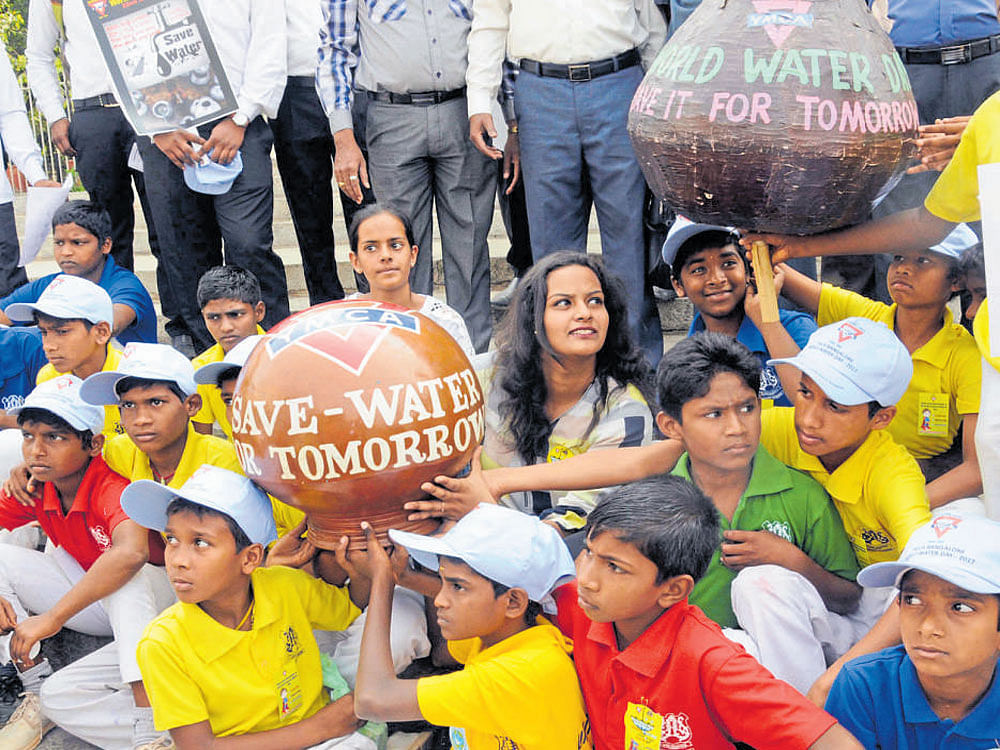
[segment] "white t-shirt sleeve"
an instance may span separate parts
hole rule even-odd
[[[425,295],[423,305],[419,311],[433,320],[445,329],[457,342],[471,360],[476,354],[466,324],[459,314],[445,303],[429,295]]]

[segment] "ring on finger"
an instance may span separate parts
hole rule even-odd
[[[350,175],[348,179],[352,181],[358,181],[359,179],[360,178],[356,175]]]

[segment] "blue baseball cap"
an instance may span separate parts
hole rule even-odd
[[[914,531],[897,561],[876,563],[865,568],[858,575],[857,581],[865,587],[898,586],[903,575],[911,570],[919,570],[943,579],[967,591],[982,594],[1000,594],[1000,523],[980,516],[965,516],[958,514],[943,514],[935,517],[927,524]]]
[[[171,488],[150,480],[133,481],[121,494],[121,506],[130,518],[145,528],[163,532],[167,524],[167,507],[177,497],[230,516],[252,542],[266,545],[278,539],[271,502],[266,494],[243,475],[215,466],[203,465],[179,488]]]
[[[669,230],[662,248],[663,261],[672,266],[679,250],[686,241],[699,234],[706,232],[724,232],[739,236],[736,227],[695,223],[683,216],[678,215]]]
[[[195,372],[194,378],[196,383],[204,385],[216,385],[219,375],[229,369],[243,367],[256,346],[264,336],[259,334],[254,334],[241,341],[228,352],[222,361],[209,363],[198,368]]]
[[[555,606],[550,595],[554,589],[575,576],[574,562],[563,540],[555,529],[534,516],[497,505],[483,503],[464,516],[446,533],[441,537],[426,536],[392,529],[387,533],[393,542],[405,547],[414,560],[433,571],[438,569],[440,556],[459,558],[480,575],[508,587],[524,589],[531,600],[540,603],[547,612],[555,613]]]
[[[767,365],[786,364],[794,366],[810,377],[832,401],[847,406],[876,402],[883,407],[895,405],[906,391],[913,372],[912,359],[907,349],[891,330],[883,323],[860,317],[851,317],[820,328],[811,335],[806,346],[794,357],[768,360]]]
[[[228,192],[243,169],[243,164],[241,152],[237,151],[235,158],[227,166],[210,160],[210,154],[204,155],[196,164],[184,166],[183,174],[186,185],[192,190],[209,195],[219,195]]]
[[[960,223],[939,243],[928,248],[930,251],[956,260],[960,258],[964,251],[980,241],[975,232],[964,223]]]
[[[25,398],[21,406],[9,409],[8,413],[15,416],[25,409],[33,408],[45,410],[61,418],[76,430],[88,430],[95,434],[101,433],[104,426],[105,416],[103,408],[85,403],[80,397],[81,379],[71,374],[65,374],[40,384]]]

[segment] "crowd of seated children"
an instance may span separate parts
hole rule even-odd
[[[95,202],[73,200],[64,204],[56,210],[52,220],[52,236],[53,255],[62,272],[47,275],[20,287],[0,300],[0,311],[15,303],[36,303],[50,283],[61,274],[83,278],[99,286],[107,292],[113,303],[112,333],[123,346],[133,341],[155,343],[157,335],[157,320],[151,297],[140,280],[132,271],[117,264],[112,254],[111,220],[107,212]],[[17,322],[0,312],[0,323],[7,324]]]

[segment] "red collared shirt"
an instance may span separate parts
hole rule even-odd
[[[728,640],[717,625],[685,600],[671,607],[623,651],[619,650],[612,624],[592,622],[578,605],[575,581],[554,592],[559,611],[557,625],[574,640],[574,659],[590,718],[595,750],[689,750],[733,749],[735,741],[745,742],[760,750],[794,750],[807,748],[836,723],[831,716],[811,704],[789,684],[776,679],[738,645]]]
[[[112,533],[121,522],[128,519],[120,504],[121,492],[130,484],[129,480],[112,471],[100,456],[92,459],[84,475],[69,513],[63,514],[61,502],[54,486],[48,482],[43,485],[43,495],[40,506],[25,507],[7,493],[0,493],[0,525],[10,530],[37,520],[53,544],[66,550],[85,570],[89,569],[101,554],[112,546]],[[159,534],[149,531],[149,563],[163,565],[163,540]]]

